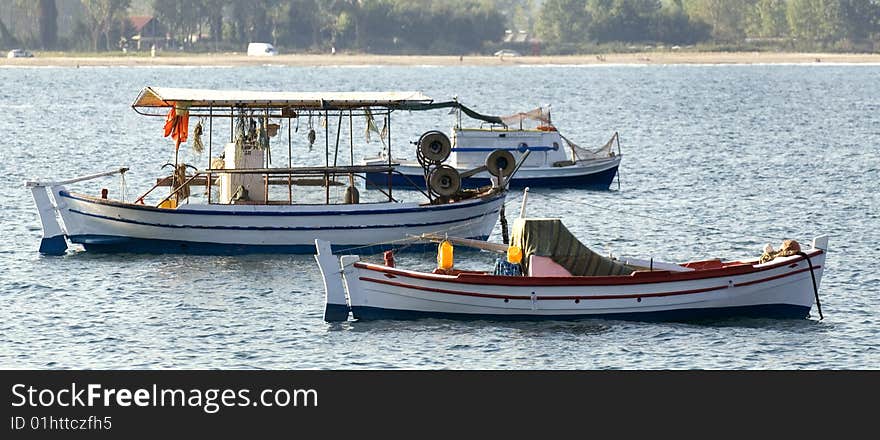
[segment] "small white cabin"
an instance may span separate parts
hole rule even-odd
[[[273,45],[269,43],[255,43],[257,42],[248,44],[247,56],[273,56],[277,55],[277,52]]]
[[[511,152],[517,160],[528,150],[532,151],[523,166],[547,168],[561,165],[571,160],[559,133],[554,129],[550,130],[526,129],[521,130],[496,128],[497,129],[469,129],[456,127],[453,131],[453,145],[450,161],[458,168],[472,168],[483,164],[487,155],[497,149],[505,150]]]

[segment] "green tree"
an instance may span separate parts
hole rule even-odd
[[[656,19],[661,8],[661,2],[657,0],[588,0],[586,8],[587,14],[591,17],[590,34],[593,40],[600,42],[619,41],[646,41],[654,38],[651,34],[652,24]]]
[[[109,33],[115,21],[119,20],[128,8],[131,0],[80,0],[84,7],[84,16],[87,22],[86,24],[91,31],[92,50],[97,51],[100,37],[104,35],[105,43],[105,51],[110,49]]]
[[[27,40],[32,40],[43,49],[49,49],[53,48],[57,45],[58,33],[58,11],[56,5],[55,0],[13,0],[10,6],[22,14],[27,20],[20,29],[28,33],[25,35],[20,35],[20,39]]]
[[[321,29],[322,27],[320,21],[319,8],[317,0],[291,0],[288,11],[286,27],[287,27],[286,41],[290,44],[296,47],[317,47],[320,41]]]
[[[843,25],[839,0],[789,0],[787,7],[787,15],[792,35],[811,43],[819,42],[828,43],[838,40],[843,34]]]
[[[588,28],[591,22],[591,18],[588,14],[586,8],[586,0],[545,0],[542,5],[537,24],[537,31],[542,40],[549,44],[565,44],[580,43],[586,41],[588,37]]]
[[[876,35],[880,37],[880,0],[840,0],[840,16],[843,26],[843,30],[845,37],[856,40],[864,40]]]
[[[700,20],[692,19],[685,11],[681,0],[673,0],[664,3],[654,21],[651,33],[655,40],[672,44],[691,44],[710,39],[711,35],[711,29],[708,24]]]
[[[58,36],[58,23],[57,25],[58,12],[55,0],[39,0],[37,3],[39,30],[41,46],[44,49],[51,49],[56,47]]]
[[[747,23],[746,32],[750,36],[766,38],[779,37],[787,35],[789,29],[788,22],[786,15],[786,0],[758,0],[752,8],[747,11],[746,18]]]
[[[723,41],[736,41],[741,40],[745,33],[746,24],[745,19],[746,11],[750,10],[753,5],[757,0],[685,0],[683,4],[688,14],[704,21],[710,25],[712,30],[712,35],[715,39]]]

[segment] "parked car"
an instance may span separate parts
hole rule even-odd
[[[504,57],[505,56],[515,57],[522,56],[519,52],[512,50],[507,49],[503,49],[498,51],[494,53],[494,56]]]
[[[247,52],[248,56],[273,56],[277,55],[277,52],[273,45],[269,43],[249,43]]]
[[[35,56],[29,51],[22,49],[12,49],[14,50],[10,50],[7,54],[7,58],[27,58]]]

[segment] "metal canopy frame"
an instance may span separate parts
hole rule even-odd
[[[144,116],[166,117],[169,109],[187,110],[189,117],[200,117],[209,119],[208,153],[209,166],[198,174],[206,174],[208,186],[208,203],[211,203],[211,175],[229,173],[265,174],[267,185],[271,174],[288,174],[288,203],[292,203],[292,175],[297,174],[323,174],[325,179],[326,201],[329,205],[330,176],[349,174],[350,182],[353,186],[353,174],[368,168],[373,171],[379,168],[348,166],[337,166],[342,118],[348,115],[350,136],[350,160],[354,158],[353,117],[375,117],[384,116],[387,123],[384,144],[388,151],[388,163],[380,168],[388,173],[388,185],[386,195],[393,202],[392,181],[391,113],[397,109],[413,110],[430,104],[434,101],[420,92],[287,92],[218,90],[145,87],[132,104],[133,111]],[[234,141],[234,120],[238,117],[251,117],[288,120],[288,163],[286,168],[266,168],[250,170],[223,170],[211,169],[210,164],[213,147],[213,118],[226,118],[230,120],[230,141]],[[298,168],[292,166],[292,139],[290,131],[291,120],[304,116],[307,111],[309,118],[322,115],[327,123],[324,129],[326,166],[319,171],[314,168]],[[338,118],[334,161],[332,168],[329,161],[330,149],[329,134],[331,117]],[[177,182],[176,176],[172,174],[171,194],[163,202],[178,194],[192,178],[184,182]],[[178,165],[178,156],[175,150],[175,170]],[[143,199],[152,189],[138,199]]]

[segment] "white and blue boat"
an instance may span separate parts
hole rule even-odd
[[[175,161],[172,175],[158,179],[155,186],[134,200],[109,197],[106,192],[76,192],[68,188],[73,184],[128,172],[128,167],[67,180],[36,180],[25,183],[31,190],[38,209],[44,234],[39,251],[48,254],[64,254],[70,243],[81,245],[88,251],[125,252],[229,254],[274,252],[313,253],[315,239],[332,240],[334,250],[368,254],[404,244],[411,237],[428,233],[451,234],[485,240],[491,233],[507,194],[503,183],[468,191],[445,187],[444,196],[415,201],[397,200],[392,185],[386,185],[380,196],[362,200],[354,181],[366,173],[390,175],[393,170],[392,164],[340,165],[344,156],[353,157],[353,153],[340,154],[340,128],[347,123],[352,133],[355,118],[382,114],[388,119],[395,110],[430,103],[432,99],[418,92],[310,93],[203,90],[148,87],[142,90],[131,107],[138,113],[165,119],[165,135],[174,138]],[[293,166],[291,126],[308,116],[309,122],[308,143],[323,144],[324,166]],[[178,160],[179,146],[189,138],[189,118],[202,118],[192,131],[193,143],[207,149],[210,166],[200,170]],[[270,167],[271,153],[283,157],[271,143],[285,124],[287,129],[287,167]],[[215,120],[229,125],[217,130],[229,136],[219,156],[213,148]],[[325,133],[320,139],[311,127],[312,117],[322,118]],[[159,187],[169,187],[168,193],[157,195]],[[350,136],[350,149],[355,150],[354,139]]]
[[[457,122],[452,129],[451,143],[452,147],[448,163],[461,172],[476,167],[485,160],[486,155],[496,150],[510,151],[518,161],[528,151],[530,155],[509,183],[511,188],[574,188],[608,190],[617,175],[622,157],[618,134],[614,133],[606,144],[594,150],[582,148],[562,135],[551,122],[549,108],[538,108],[531,111],[502,117],[480,115],[455,102],[449,105],[457,110]],[[364,165],[374,165],[394,162],[397,166],[390,182],[399,187],[426,188],[426,182],[422,164],[417,160],[401,158],[389,159],[387,150],[383,150],[378,156],[365,159]],[[490,184],[490,176],[487,171],[463,178],[462,185],[466,188],[475,188]],[[383,186],[388,184],[388,174],[371,172],[366,174],[368,185]],[[466,128],[461,125],[461,111],[483,123],[480,127]],[[433,108],[443,104],[437,103]]]

